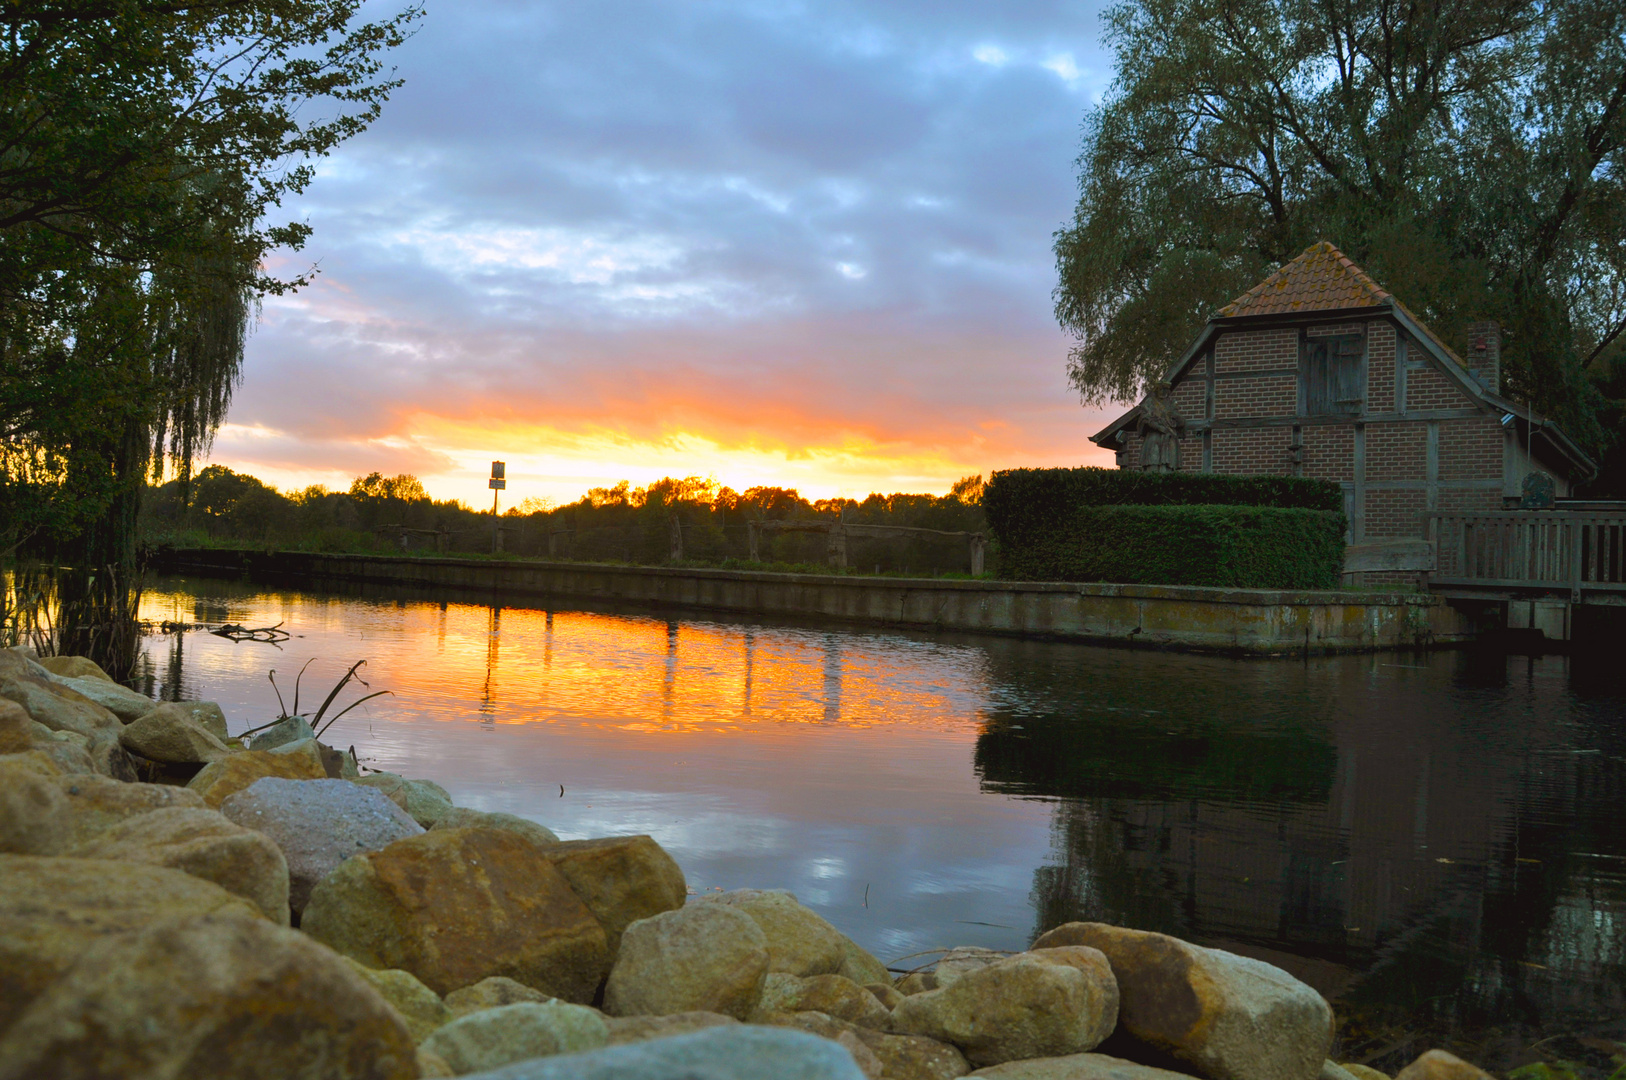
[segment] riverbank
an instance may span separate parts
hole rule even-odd
[[[772,616],[821,617],[853,623],[1242,655],[1303,655],[1448,646],[1472,640],[1484,629],[1470,613],[1425,593],[1265,590],[874,577],[611,565],[535,560],[481,560],[209,549],[167,549],[154,554],[153,566],[160,571],[230,576],[245,575],[320,585],[323,581],[405,585],[475,593],[620,602]]]
[[[110,681],[88,660],[0,654],[0,1027],[0,1078],[187,1075],[411,1078],[478,1074],[486,1080],[660,1078],[680,1073],[708,1080],[947,1080],[966,1075],[1003,1080],[1375,1080],[1386,1075],[1358,1065],[1333,1065],[1333,1010],[1315,990],[1273,965],[1155,933],[1083,921],[1054,926],[1018,954],[960,946],[890,968],[788,893],[747,889],[697,897],[678,865],[647,835],[564,841],[531,820],[461,808],[433,781],[360,770],[354,756],[318,742],[304,717],[290,717],[231,738],[221,708],[209,702],[156,703]],[[1435,1049],[1401,1070],[1399,1080],[1490,1080],[1487,1074]]]

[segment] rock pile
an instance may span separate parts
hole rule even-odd
[[[319,744],[302,722],[286,721],[246,750],[212,703],[154,703],[109,681],[90,661],[0,651],[0,1077],[280,1077],[398,1079],[474,1075],[487,1080],[661,1080],[678,1075],[705,1080],[948,1080],[960,1076],[1037,1080],[1375,1080],[1371,1070],[1332,1064],[1332,1011],[1315,991],[1271,965],[1151,933],[1087,922],[1058,926],[1018,955],[964,947],[901,977],[787,892],[748,890],[690,899],[680,867],[647,835],[566,841],[527,819],[458,807],[435,783],[386,774],[358,776],[353,760]],[[1399,1080],[1478,1080],[1487,1074],[1434,1050],[1401,1072]]]

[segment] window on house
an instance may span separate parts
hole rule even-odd
[[[1323,337],[1307,337],[1303,344],[1302,376],[1304,383],[1305,410],[1307,415],[1354,415],[1360,413],[1364,398],[1362,363],[1364,352],[1364,338],[1361,334]]]

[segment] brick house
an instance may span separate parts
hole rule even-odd
[[[1546,488],[1561,498],[1596,472],[1596,466],[1561,430],[1531,410],[1500,396],[1500,331],[1494,322],[1470,327],[1470,358],[1460,358],[1400,303],[1330,243],[1314,245],[1219,312],[1165,376],[1164,386],[1090,439],[1116,452],[1119,467],[1249,474],[1284,474],[1329,479],[1343,485],[1352,544],[1424,538],[1428,512],[1498,511]]]

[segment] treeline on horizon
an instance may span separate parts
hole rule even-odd
[[[664,478],[638,488],[627,482],[591,489],[575,502],[560,506],[530,497],[499,514],[505,555],[652,564],[672,562],[674,526],[682,533],[682,563],[725,565],[749,562],[749,522],[824,522],[901,526],[952,533],[985,531],[981,475],[961,478],[946,496],[899,493],[856,499],[807,500],[792,488],[759,486],[740,492],[705,477]],[[434,500],[412,474],[358,476],[345,492],[316,485],[286,494],[250,475],[213,464],[189,479],[150,486],[143,501],[138,533],[143,549],[238,546],[352,553],[491,554],[493,547],[492,516],[459,500]],[[968,546],[963,537],[901,534],[848,539],[848,566],[864,572],[956,573],[968,570]],[[825,568],[827,537],[819,532],[776,531],[759,536],[759,564]]]

